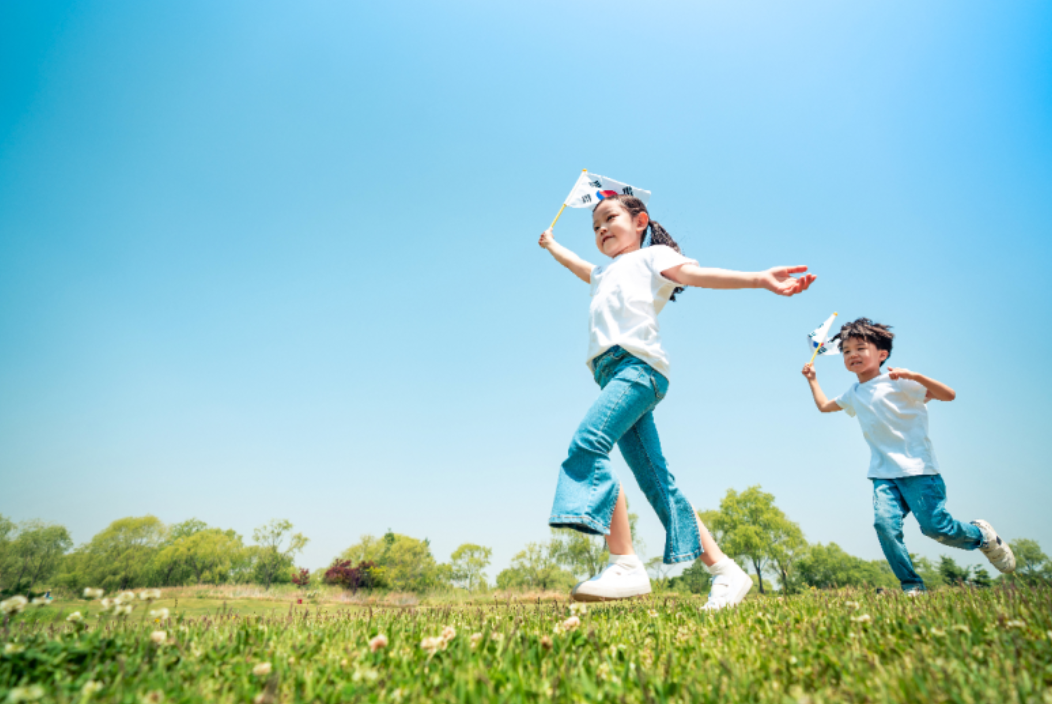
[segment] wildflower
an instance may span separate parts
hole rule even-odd
[[[562,630],[567,631],[572,631],[579,627],[581,623],[580,619],[575,616],[571,616],[562,622],[561,626]]]
[[[153,690],[151,691],[140,695],[140,702],[143,704],[161,704],[166,699],[162,690]]]
[[[651,609],[647,612],[649,617],[654,618],[658,616],[658,612],[654,609]]]
[[[135,601],[136,597],[135,593],[132,591],[124,591],[117,595],[114,601],[118,604],[123,604]]]
[[[553,640],[548,636],[542,636],[540,643],[544,650],[551,650],[553,646]]]
[[[446,626],[441,633],[441,638],[447,643],[452,640],[456,637],[456,632],[454,628],[450,626]]]
[[[89,680],[81,687],[81,693],[82,697],[86,698],[90,697],[103,688],[102,683],[94,680]]]
[[[50,604],[50,600],[46,598],[42,597],[37,597],[32,600],[32,605],[40,607],[47,606]]]
[[[570,610],[573,615],[579,614],[583,615],[587,613],[587,605],[582,602],[575,602],[570,605]]]
[[[42,686],[38,684],[35,684],[24,687],[13,688],[8,694],[8,701],[13,702],[34,701],[40,699],[44,696],[45,692]]]
[[[131,614],[133,610],[133,604],[119,603],[114,606],[113,611],[115,616],[127,616]]]
[[[270,662],[263,662],[256,665],[253,669],[253,674],[257,676],[265,676],[270,674],[272,670],[272,666]]]
[[[291,665],[295,665],[297,661],[295,656],[290,656],[288,659],[288,664]]]
[[[930,635],[937,637],[944,637],[946,634],[945,630],[933,626],[930,630]]]
[[[868,623],[872,621],[872,619],[869,614],[862,614],[856,617],[852,616],[850,620],[857,623]]]
[[[149,615],[154,618],[158,620],[167,620],[170,614],[168,609],[164,607],[160,608],[161,609],[150,610]]]
[[[84,621],[84,618],[80,611],[76,611],[67,616],[66,621],[72,623],[76,624],[80,623]]]
[[[161,598],[161,593],[160,589],[153,588],[155,589],[146,589],[142,590],[139,594],[139,598],[144,601],[152,601],[157,600]]]
[[[369,642],[370,651],[374,653],[388,646],[388,638],[383,634],[379,634],[371,639]]]
[[[6,600],[0,601],[0,614],[18,613],[24,610],[28,604],[28,600],[24,596],[18,595],[19,596],[14,596]]]
[[[1021,629],[1026,627],[1025,621],[1021,620],[1010,620],[1005,624],[1007,628],[1017,628]]]
[[[429,653],[429,655],[433,655],[438,650],[445,647],[446,641],[440,637],[427,637],[422,640],[420,647]]]
[[[151,641],[156,645],[160,646],[165,644],[167,639],[167,635],[166,631],[153,631],[150,636]]]
[[[960,632],[970,634],[970,629],[967,625],[963,624],[955,624],[951,626],[951,630]]]
[[[92,588],[89,587],[84,589],[83,593],[83,597],[87,599],[92,599],[101,598],[104,594],[104,589]]]
[[[115,605],[115,600],[108,598],[103,598],[100,603],[102,608],[102,612],[107,612],[111,610]]]
[[[846,602],[845,603],[845,607],[846,606],[853,609],[859,609],[862,605],[858,602],[852,601],[848,601]]]
[[[470,638],[470,646],[473,650],[476,647],[483,637],[483,633],[474,633]]]
[[[16,654],[21,652],[25,649],[20,645],[12,643],[7,643],[4,648],[4,655],[11,655]]]

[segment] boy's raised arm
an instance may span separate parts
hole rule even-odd
[[[812,363],[808,363],[803,368],[802,373],[808,380],[816,406],[820,412],[825,413],[834,412],[843,410],[835,401],[827,399],[818,382],[816,372]]]
[[[544,248],[561,264],[586,283],[590,283],[590,275],[594,265],[586,261],[570,250],[555,241],[553,237],[551,227],[540,235],[539,245]]]

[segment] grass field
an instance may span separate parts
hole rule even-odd
[[[167,594],[151,608],[168,607],[169,621],[150,619],[141,605],[127,618],[97,617],[97,606],[77,609],[88,617],[82,626],[65,621],[71,607],[58,604],[16,614],[5,628],[0,656],[0,701],[113,702],[440,702],[552,700],[558,702],[1010,702],[1052,704],[1052,588],[1048,586],[980,590],[944,589],[914,600],[897,593],[817,592],[786,598],[753,598],[734,610],[713,614],[700,611],[701,598],[651,599],[595,606],[573,616],[566,602],[387,607],[334,604],[299,606],[285,600],[200,598]],[[387,646],[370,648],[370,640],[382,634]]]

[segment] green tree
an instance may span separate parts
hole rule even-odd
[[[438,565],[431,552],[429,542],[389,531],[381,538],[365,535],[361,536],[360,541],[343,552],[339,558],[355,565],[365,562],[375,563],[379,569],[377,576],[393,590],[421,592],[448,583],[452,577],[450,565]]]
[[[167,528],[156,516],[148,515],[141,517],[132,517],[116,520],[101,532],[95,535],[89,543],[80,547],[64,562],[62,583],[74,589],[84,586],[100,587],[108,591],[128,589],[147,585],[151,560],[167,538]]]
[[[733,558],[745,560],[752,564],[758,579],[760,593],[765,593],[763,574],[774,563],[775,557],[780,560],[787,580],[792,566],[799,555],[803,540],[803,535],[798,525],[788,519],[782,511],[774,505],[774,496],[761,490],[758,484],[740,493],[730,488],[721,503],[718,516],[709,515],[710,532],[714,529],[721,534],[723,551]]]
[[[0,540],[4,540],[3,557],[0,563],[0,591],[7,593],[28,592],[36,585],[52,578],[57,571],[64,554],[72,548],[72,540],[65,527],[36,520],[24,521],[14,528],[13,540],[11,528],[3,525],[4,518],[0,517]]]
[[[168,532],[168,542],[173,543],[179,540],[190,536],[198,532],[209,529],[209,527],[205,522],[195,518],[192,518],[185,521],[170,526]]]
[[[256,543],[255,549],[251,552],[256,577],[267,589],[276,581],[283,576],[288,580],[295,556],[303,549],[310,540],[300,533],[290,534],[294,525],[289,520],[273,519],[267,523],[255,529],[253,533],[253,539]]]
[[[238,569],[245,560],[245,549],[240,535],[233,531],[207,528],[184,533],[182,537],[161,549],[154,558],[152,565],[156,584],[166,586],[190,583],[209,583],[218,584],[235,581]]]
[[[942,555],[937,569],[940,576],[945,584],[953,586],[960,586],[965,584],[969,581],[970,575],[970,568],[959,566],[950,556]]]
[[[1009,542],[1016,559],[1016,570],[1012,576],[1016,578],[1021,578],[1028,581],[1047,580],[1052,579],[1052,562],[1049,558],[1041,549],[1037,541],[1021,538]]]
[[[885,560],[867,561],[844,552],[835,542],[827,545],[815,544],[810,547],[806,554],[800,557],[796,564],[796,573],[804,584],[817,588],[832,588],[850,586],[892,587],[898,583]]]
[[[514,556],[509,567],[497,575],[497,586],[501,589],[523,588],[548,590],[553,589],[571,588],[575,582],[573,574],[560,567],[558,548],[556,541],[549,541],[545,543],[528,543],[524,549]]]
[[[682,593],[707,594],[711,588],[712,576],[702,561],[698,559],[678,576],[669,579],[669,588]]]
[[[928,589],[932,589],[946,584],[936,565],[935,565],[927,558],[912,553],[909,555],[915,571],[921,578]]]
[[[473,544],[467,543],[458,547],[451,555],[451,579],[458,586],[472,592],[485,588],[486,584],[484,572],[490,563],[493,549]]]
[[[973,568],[972,584],[978,587],[985,588],[992,586],[992,580],[990,575],[986,569],[981,567]]]

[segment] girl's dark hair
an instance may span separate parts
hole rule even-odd
[[[638,198],[634,196],[621,194],[614,194],[607,197],[596,206],[597,209],[604,201],[616,201],[634,218],[640,213],[649,213],[644,203]],[[667,231],[658,223],[651,218],[648,225],[650,232],[650,245],[665,245],[670,247],[678,253],[682,254],[680,247]],[[684,287],[676,287],[670,297],[671,302],[676,300],[676,295],[684,291]],[[646,239],[646,230],[640,235],[640,247]]]
[[[864,317],[843,325],[839,332],[832,338],[830,342],[838,340],[845,341],[849,338],[854,338],[873,343],[878,350],[884,350],[888,352],[888,357],[884,360],[890,359],[894,334],[890,330],[892,326],[876,323]]]

